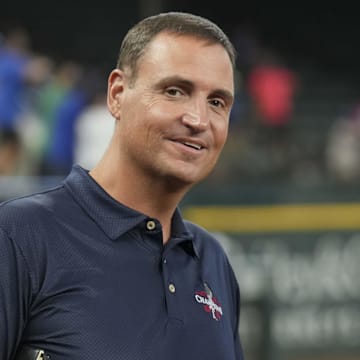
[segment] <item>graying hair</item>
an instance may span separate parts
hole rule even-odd
[[[124,70],[129,68],[131,77],[133,81],[136,76],[138,61],[145,52],[148,45],[156,35],[162,32],[166,32],[179,35],[189,35],[206,41],[210,44],[218,44],[222,45],[228,54],[233,67],[235,70],[236,54],[235,48],[228,37],[215,23],[203,17],[196,15],[183,12],[167,12],[148,17],[135,24],[126,34],[122,42],[117,63],[117,68]]]

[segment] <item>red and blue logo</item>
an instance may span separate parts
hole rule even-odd
[[[203,305],[203,309],[208,313],[212,314],[212,319],[219,321],[223,315],[223,311],[221,305],[218,300],[214,297],[212,292],[206,283],[205,285],[204,283],[205,291],[199,291],[195,292],[194,297],[196,302]]]

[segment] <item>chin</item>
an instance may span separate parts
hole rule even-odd
[[[208,176],[212,169],[212,166],[202,166],[198,164],[189,164],[181,162],[170,162],[168,161],[163,163],[157,167],[156,175],[159,179],[166,179],[166,183],[171,185],[175,188],[181,189],[182,188],[189,188],[205,179]]]
[[[182,172],[176,171],[178,172],[168,173],[166,177],[168,184],[172,184],[174,188],[189,188],[195,185],[205,179],[207,175],[207,172],[206,174],[195,172],[197,171]]]

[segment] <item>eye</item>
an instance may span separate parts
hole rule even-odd
[[[219,99],[211,99],[210,102],[211,105],[215,107],[223,108],[225,107],[225,103]]]
[[[179,88],[175,87],[170,87],[172,88],[167,88],[166,91],[167,94],[173,97],[181,96],[183,93]]]

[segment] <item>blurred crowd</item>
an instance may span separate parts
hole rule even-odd
[[[2,35],[0,46],[0,175],[31,175],[42,176],[63,175],[68,173],[73,163],[80,163],[88,169],[99,159],[112,133],[114,122],[106,108],[106,78],[98,68],[85,65],[70,59],[56,61],[46,54],[35,53],[31,48],[31,38],[24,28],[13,28]]]
[[[250,183],[257,181],[262,184],[275,182],[296,185],[315,186],[324,184],[347,185],[357,184],[360,179],[360,97],[357,84],[351,100],[344,97],[330,73],[324,78],[312,76],[313,73],[321,73],[321,69],[315,69],[299,71],[300,66],[296,67],[279,52],[262,42],[255,29],[250,24],[240,24],[234,31],[232,40],[238,53],[238,61],[237,68],[242,72],[237,75],[237,94],[231,118],[229,140],[220,163],[221,171],[216,174],[220,181],[230,181],[235,178]],[[335,98],[327,95],[334,92]],[[304,72],[308,78],[303,79]]]
[[[34,175],[39,176],[66,175],[75,162],[90,169],[101,156],[112,133],[114,121],[106,107],[106,97],[107,73],[94,66],[88,66],[70,59],[55,60],[46,54],[39,54],[32,50],[30,35],[22,28],[13,28],[0,37],[0,175]],[[212,181],[226,181],[238,178],[243,179],[277,180],[314,182],[329,179],[340,182],[351,183],[360,179],[360,109],[355,109],[336,120],[326,136],[326,142],[319,159],[307,149],[306,136],[303,143],[298,143],[293,124],[298,95],[303,92],[301,76],[285,62],[279,53],[261,43],[251,27],[242,25],[234,30],[232,39],[238,53],[235,101],[230,120],[229,140]]]

